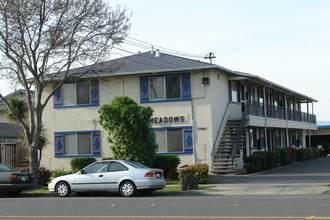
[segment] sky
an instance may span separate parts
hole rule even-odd
[[[114,58],[131,55],[140,51],[144,52],[151,49],[138,47],[136,43],[147,45],[154,45],[154,49],[160,48],[160,53],[168,49],[199,56],[190,58],[208,62],[202,58],[211,51],[217,57],[211,62],[229,69],[254,74],[278,84],[318,100],[313,106],[318,121],[330,121],[330,114],[328,114],[330,107],[330,52],[330,1],[326,0],[212,0],[205,1],[189,0],[168,0],[164,1],[146,0],[108,0],[112,6],[118,5],[127,9],[131,14],[131,28],[127,41],[112,52]],[[0,83],[0,92],[7,94],[16,89],[2,79]],[[130,45],[134,42],[135,46]]]

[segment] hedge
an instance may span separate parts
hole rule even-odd
[[[257,151],[252,154],[254,154],[265,155],[267,158],[267,169],[271,169],[275,168],[278,163],[280,159],[279,158],[280,156],[279,152],[273,151]]]
[[[299,149],[287,147],[288,148],[276,148],[272,151],[258,151],[254,152],[251,156],[244,158],[244,167],[247,173],[251,173],[258,172],[275,168],[277,166],[283,166],[291,163],[296,160],[301,161],[313,159],[325,155],[325,148],[319,150],[316,148],[299,148]]]
[[[153,162],[153,168],[159,168],[164,170],[164,176],[171,179],[176,179],[177,177],[175,170],[177,168],[181,161],[179,157],[177,155],[171,154],[167,154],[169,155],[156,155],[156,156]]]
[[[244,158],[244,168],[245,168],[247,173],[252,173],[259,172],[263,171],[267,169],[267,155],[263,154],[254,154],[250,156]]]
[[[81,158],[78,158],[72,159],[70,163],[71,165],[71,170],[75,172],[77,172],[81,170],[85,167],[92,163],[96,162],[96,159],[91,157],[85,157]]]
[[[208,178],[209,168],[207,164],[194,164],[196,165],[191,165],[183,167],[178,169],[178,176],[181,182],[182,178],[189,174],[195,177],[195,178],[197,182],[202,184],[204,183],[208,183]]]

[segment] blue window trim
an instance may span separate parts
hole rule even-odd
[[[140,83],[141,83],[141,79],[146,79],[149,81],[150,78],[165,77],[176,76],[180,76],[181,78],[181,84],[182,82],[182,78],[185,77],[189,77],[189,92],[187,96],[187,94],[183,95],[183,91],[182,84],[181,85],[181,96],[183,97],[176,99],[166,99],[154,100],[150,100],[150,97],[140,97],[140,103],[150,103],[169,102],[186,101],[190,101],[192,100],[191,93],[191,74],[189,73],[180,73],[176,74],[168,74],[153,76],[141,76],[140,79]],[[141,90],[141,84],[140,85],[140,92]],[[149,84],[148,82],[148,86],[149,88]],[[148,87],[148,91],[149,93],[149,89]]]
[[[167,129],[165,130],[170,129],[191,129],[192,132],[192,126],[180,126],[178,127],[161,127],[151,128],[154,130],[160,130]]]
[[[86,130],[82,131],[70,131],[58,132],[54,132],[55,135],[60,134],[76,133],[93,133],[100,132],[100,130]]]
[[[193,154],[192,150],[191,152],[187,151],[188,152],[173,152],[159,153],[155,153],[158,155],[166,155],[173,154],[178,155]]]
[[[158,152],[155,154],[160,155],[164,155],[173,154],[180,155],[189,154],[193,154],[193,148],[187,148],[185,149],[183,145],[183,150],[185,151],[179,152]],[[192,132],[192,126],[182,126],[180,127],[167,127],[151,128],[154,130],[163,130],[178,129],[182,129],[182,131],[185,131]]]
[[[150,103],[165,102],[169,102],[184,101],[190,101],[193,99],[191,98],[185,98],[183,99],[174,99],[158,100],[149,100],[151,101],[143,100],[141,99],[140,103]]]
[[[53,107],[55,108],[69,108],[82,107],[86,107],[97,106],[101,106],[98,104],[86,104],[84,105],[76,105],[62,106],[59,105]]]
[[[232,101],[230,99],[230,103],[240,105],[241,103],[240,102]]]
[[[88,155],[55,155],[55,158],[66,158],[81,157],[101,157],[101,154],[90,154]]]
[[[81,80],[73,82],[69,81],[62,83],[65,84],[71,84],[84,83],[89,82],[90,104],[80,104],[66,105],[62,105],[61,101],[63,93],[62,92],[62,87],[59,88],[59,92],[58,90],[54,95],[53,108],[68,108],[87,107],[100,106],[99,102],[99,81],[96,79],[92,79],[94,80]],[[55,95],[56,93],[59,97],[60,101],[57,100],[59,99],[55,97]]]
[[[63,152],[58,152],[60,153],[54,152],[55,156],[55,158],[65,158],[82,157],[101,157],[101,151],[99,150],[97,151],[92,151],[92,154],[83,154],[79,155],[73,154],[75,155],[63,155]],[[54,132],[54,138],[58,137],[62,137],[63,134],[73,134],[86,133],[90,133],[92,138],[94,137],[92,136],[100,136],[100,130],[85,130],[81,131],[68,131],[58,132]],[[93,143],[91,143],[91,147],[93,147]]]

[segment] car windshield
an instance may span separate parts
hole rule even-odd
[[[17,171],[15,169],[7,165],[1,164],[0,165],[0,172],[8,172]]]
[[[146,166],[137,162],[131,161],[126,161],[124,162],[134,167],[135,168],[150,168]]]

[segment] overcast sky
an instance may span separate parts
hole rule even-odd
[[[330,1],[326,0],[212,0],[205,1],[189,0],[168,0],[164,1],[146,0],[113,0],[110,4],[124,6],[132,13],[131,21],[132,25],[128,41],[136,43],[135,39],[165,48],[191,54],[195,54],[204,57],[208,52],[213,52],[216,57],[213,63],[230,69],[254,74],[311,97],[320,101],[314,105],[314,111],[317,116],[317,120],[330,121],[330,64]],[[121,46],[121,50],[114,51],[113,57],[132,55],[128,52],[148,51],[147,49],[128,45],[127,42]],[[4,94],[14,91],[1,80],[0,91]],[[208,61],[200,58],[201,61]]]

